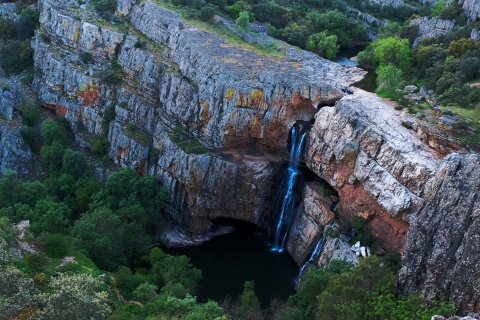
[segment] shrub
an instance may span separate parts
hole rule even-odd
[[[212,20],[216,13],[216,8],[210,5],[208,5],[203,7],[202,7],[199,12],[199,19],[203,21],[207,22]]]
[[[45,251],[49,256],[59,258],[63,257],[69,252],[70,246],[69,239],[63,235],[54,233],[55,234],[49,234],[44,238],[43,243],[45,247]]]
[[[4,40],[13,39],[16,37],[16,31],[14,23],[11,20],[7,19],[0,18],[0,39]]]
[[[35,252],[37,253],[33,253],[26,256],[26,260],[27,266],[30,270],[38,273],[44,271],[46,266],[48,265],[49,261],[48,257],[43,253],[41,252]]]
[[[92,4],[94,8],[97,12],[103,19],[108,20],[114,15],[117,5],[117,1],[115,0],[91,0],[90,3]]]
[[[40,108],[34,100],[26,98],[22,102],[20,107],[20,111],[23,119],[25,123],[28,126],[32,127],[36,126],[39,122],[42,114],[42,112]]]
[[[120,84],[122,81],[122,77],[116,72],[112,70],[107,70],[103,75],[101,79],[104,82],[108,84]]]
[[[81,60],[83,64],[89,64],[93,62],[94,60],[93,55],[91,53],[87,52],[83,52],[80,56]]]
[[[4,69],[8,74],[18,73],[26,69],[33,68],[33,50],[30,45],[30,41],[28,39],[22,42],[18,40],[8,40],[4,42],[0,45],[0,67]]]

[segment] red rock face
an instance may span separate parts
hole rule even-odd
[[[366,219],[365,229],[378,238],[385,249],[394,249],[402,252],[405,244],[409,224],[400,220],[392,218],[364,188],[359,182],[354,184],[344,184],[338,191],[341,200],[337,207],[341,214],[351,220],[356,216],[360,216]]]
[[[94,86],[87,90],[78,92],[78,96],[82,99],[82,106],[86,106],[94,104],[98,101],[98,99],[100,92],[99,88],[98,88]]]

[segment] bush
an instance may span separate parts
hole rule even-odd
[[[103,75],[101,79],[104,82],[108,84],[120,84],[122,81],[122,77],[119,73],[112,70],[107,70]]]
[[[53,233],[55,234],[49,234],[44,238],[43,243],[47,254],[52,257],[59,258],[64,257],[68,252],[70,248],[70,240],[66,237],[60,234]]]
[[[93,6],[94,8],[97,12],[103,19],[108,20],[113,16],[117,7],[117,1],[115,0],[91,0],[90,2]]]
[[[48,257],[43,253],[41,252],[35,252],[37,253],[33,253],[26,256],[26,260],[27,266],[30,270],[38,273],[44,271],[46,266],[48,265],[49,261]]]
[[[7,19],[0,18],[0,39],[4,40],[13,39],[16,37],[16,31],[14,23],[11,20]]]
[[[93,55],[91,53],[87,52],[83,52],[80,56],[81,60],[83,64],[89,64],[93,62],[94,60]]]
[[[22,42],[18,40],[8,40],[4,42],[0,45],[0,67],[4,69],[8,74],[15,74],[27,69],[33,69],[33,50],[30,45],[30,41],[28,39]]]
[[[212,20],[216,13],[216,8],[210,5],[208,5],[203,7],[202,7],[199,12],[199,19],[203,21],[207,22]]]
[[[37,104],[36,102],[31,99],[26,98],[22,102],[20,107],[20,111],[23,119],[26,125],[32,127],[36,126],[39,122],[42,114],[42,112],[40,108]]]

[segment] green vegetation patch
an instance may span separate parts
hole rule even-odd
[[[135,124],[131,123],[126,126],[126,127],[123,132],[126,135],[145,145],[150,145],[150,140],[149,136],[138,128]]]
[[[184,126],[180,125],[175,127],[173,134],[170,135],[172,141],[176,143],[184,152],[188,153],[199,154],[203,154],[208,151],[198,140],[190,138],[189,137]]]

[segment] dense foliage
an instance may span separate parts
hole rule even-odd
[[[33,50],[30,44],[30,39],[33,35],[35,26],[38,20],[38,12],[33,10],[27,6],[18,5],[20,17],[16,23],[4,18],[0,18],[0,67],[9,74],[18,73],[26,69],[33,70]]]

